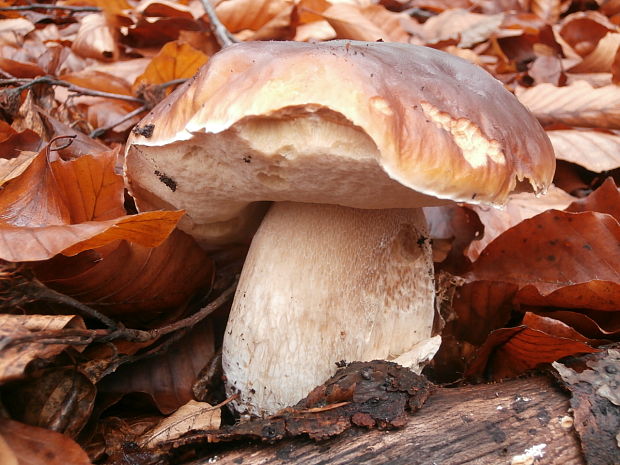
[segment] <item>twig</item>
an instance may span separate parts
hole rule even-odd
[[[26,5],[10,6],[0,7],[0,11],[25,11],[37,9],[56,10],[66,10],[72,12],[98,12],[102,11],[100,8],[91,6],[62,6],[58,5],[38,4],[29,4],[31,5]]]
[[[94,340],[97,335],[96,330],[66,328],[58,330],[38,331],[29,334],[16,337],[5,337],[0,340],[0,351],[12,346],[32,342],[42,344],[89,345]]]
[[[149,105],[142,105],[142,106],[125,115],[121,118],[113,123],[109,125],[95,129],[89,135],[89,137],[94,138],[98,137],[102,135],[107,131],[115,127],[149,109]]]
[[[0,86],[5,86],[17,84],[22,84],[14,90],[19,91],[25,90],[39,84],[44,84],[65,87],[70,91],[78,94],[99,97],[108,98],[126,101],[138,103],[145,103],[142,99],[128,95],[112,93],[90,89],[75,85],[71,83],[46,76],[32,79],[24,79],[16,78],[0,80]]]
[[[236,289],[237,279],[235,279],[231,286],[224,290],[219,296],[197,312],[190,316],[160,328],[156,328],[151,330],[138,330],[126,328],[120,328],[101,338],[101,342],[121,339],[136,342],[145,342],[182,329],[192,327],[201,321],[214,311],[223,305],[232,295]]]
[[[211,30],[222,49],[238,42],[221,22],[218,17],[213,6],[211,5],[210,0],[201,0],[202,4],[209,19]]]
[[[159,86],[160,88],[165,89],[171,86],[182,84],[188,80],[187,78],[178,78],[180,79],[176,79],[160,84]]]

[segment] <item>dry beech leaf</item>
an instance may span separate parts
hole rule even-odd
[[[557,158],[582,166],[593,172],[601,172],[608,171],[620,168],[620,136],[606,132],[590,130],[558,130],[546,131],[551,141]]]
[[[294,40],[299,42],[314,41],[325,41],[335,39],[337,36],[336,32],[326,19],[305,24],[299,25],[296,29]]]
[[[576,311],[560,310],[541,310],[533,306],[529,311],[535,312],[539,315],[548,317],[562,322],[589,338],[596,339],[604,339],[612,335],[616,335],[620,334],[620,314],[617,312],[602,312],[588,311],[588,314],[582,313]]]
[[[155,428],[144,435],[137,442],[143,447],[149,448],[156,447],[161,443],[178,438],[187,432],[198,430],[215,430],[219,429],[221,420],[221,413],[220,408],[216,408],[205,402],[199,402],[191,400],[179,408],[178,410],[158,424]]]
[[[561,60],[558,56],[538,56],[528,70],[528,75],[533,78],[536,85],[543,83],[550,83],[556,86],[564,85],[566,81],[566,75],[564,71],[564,67]]]
[[[618,279],[614,281],[593,279],[585,283],[582,283],[566,286],[544,295],[533,286],[526,286],[518,292],[514,299],[515,304],[545,307],[550,307],[570,309],[586,309],[590,310],[616,312],[620,306],[620,283]]]
[[[544,318],[534,316],[528,320],[533,327],[524,325],[512,328],[503,328],[492,332],[477,353],[475,359],[467,369],[465,376],[472,376],[484,373],[490,373],[492,379],[497,380],[517,376],[544,363],[550,363],[567,356],[584,353],[594,353],[600,351],[586,344],[585,338],[559,321],[548,319],[544,324],[540,324],[535,320]],[[568,333],[577,335],[577,339],[566,337]]]
[[[616,29],[615,25],[609,21],[607,17],[595,11],[587,11],[574,13],[564,18],[560,30],[560,34],[572,49],[582,56],[587,55],[593,51],[598,43],[607,33]]]
[[[485,41],[494,33],[498,31],[505,15],[501,14],[493,15],[486,15],[474,13],[464,9],[450,9],[442,13],[427,20],[422,27],[423,37],[428,43],[435,43],[451,39],[456,39],[460,48],[469,48],[478,43]]]
[[[93,70],[88,68],[76,73],[67,74],[60,76],[60,79],[85,88],[117,94],[128,95],[132,94],[131,86],[122,74],[114,75],[108,72]]]
[[[483,233],[484,227],[476,214],[472,211],[459,205],[454,204],[435,207],[425,207],[424,211],[427,221],[430,238],[432,239],[433,261],[437,263],[441,262],[442,270],[447,268],[456,273],[461,268],[470,265],[462,252],[477,238]]]
[[[13,339],[29,336],[38,331],[53,330],[68,328],[85,329],[85,325],[81,318],[73,315],[61,315],[57,316],[45,315],[0,315],[0,337],[5,345]],[[2,347],[0,361],[0,383],[5,383],[22,377],[27,366],[36,359],[48,359],[62,352],[69,345],[63,344],[48,344],[30,341]]]
[[[466,250],[466,254],[471,260],[475,260],[483,249],[493,240],[505,231],[526,219],[550,209],[556,209],[561,210],[567,207],[575,198],[555,186],[551,186],[546,195],[538,197],[531,193],[524,193],[514,194],[504,208],[499,209],[488,206],[474,205],[467,206],[477,213],[484,227],[484,233],[482,237],[472,242]]]
[[[616,265],[620,260],[620,225],[616,219],[607,214],[595,212],[571,213],[554,210],[550,210],[523,221],[516,226],[504,232],[484,249],[467,276],[470,281],[477,280],[501,281],[516,284],[520,287],[533,286],[540,294],[544,296],[564,287],[590,283],[594,280],[613,282],[620,286],[620,271]]]
[[[56,151],[65,160],[78,157],[82,155],[91,154],[91,155],[109,151],[109,147],[79,131],[65,124],[43,111],[39,111],[39,115],[46,130],[46,140],[51,140],[58,136],[66,136],[73,137],[71,145]]]
[[[595,191],[588,196],[582,199],[575,201],[565,210],[571,212],[577,212],[594,211],[602,213],[606,213],[612,216],[620,222],[620,191],[611,177],[606,179],[604,183]]]
[[[165,414],[171,413],[193,398],[192,387],[201,371],[215,354],[215,342],[211,322],[207,320],[200,323],[187,334],[177,341],[164,353],[126,366],[122,366],[114,373],[104,378],[98,385],[100,392],[106,394],[110,394],[120,397],[126,394],[139,392],[148,394],[153,400],[158,409]]]
[[[81,17],[80,26],[72,46],[72,50],[76,53],[84,57],[94,58],[100,60],[118,60],[119,55],[119,51],[114,32],[110,28],[104,14],[100,13],[96,13]]]
[[[283,12],[291,12],[295,3],[291,0],[223,0],[218,3],[216,7],[216,12],[219,18],[229,31],[235,33],[240,32],[245,30],[258,31]]]
[[[620,45],[620,33],[614,33],[610,32],[601,39],[594,50],[583,58],[583,60],[578,64],[570,68],[568,71],[574,73],[587,73],[610,72],[615,56],[619,49]]]
[[[183,305],[199,291],[205,292],[210,288],[214,270],[212,261],[190,236],[176,229],[160,246],[151,248],[124,241],[113,243],[98,249],[84,252],[74,257],[57,256],[38,265],[34,269],[37,278],[48,286],[82,301],[106,314],[133,326],[143,326],[160,319]]]
[[[170,42],[163,46],[159,53],[155,56],[146,68],[143,74],[139,75],[134,84],[134,89],[142,85],[151,85],[162,84],[176,79],[191,78],[197,71],[208,59],[207,55],[188,44],[175,41]]]
[[[530,8],[532,12],[542,19],[550,23],[555,23],[559,18],[561,14],[567,10],[571,3],[571,0],[532,0],[530,4]]]
[[[35,25],[30,21],[25,18],[12,18],[8,19],[3,19],[0,23],[0,43],[18,46],[20,45],[20,38],[22,38],[35,29]]]
[[[598,88],[594,88],[588,83],[584,81],[578,81],[568,86],[562,87],[556,87],[550,84],[541,84],[528,89],[518,88],[516,94],[520,101],[544,124],[561,123],[574,126],[607,128],[612,129],[620,129],[620,87],[613,85]]]
[[[19,465],[91,465],[90,459],[77,443],[65,435],[45,429],[27,425],[7,419],[0,419],[0,438],[2,442],[0,446],[0,456],[3,460],[2,463],[7,465],[12,464],[10,460]],[[5,457],[9,457],[7,461],[3,461]]]
[[[322,13],[322,17],[329,23],[336,32],[337,38],[366,41],[375,41],[380,40],[390,41],[390,33],[374,23],[362,13],[361,7],[353,4],[337,3],[330,7]]]
[[[38,76],[42,76],[46,74],[44,70],[37,64],[13,60],[8,58],[0,57],[0,69],[18,78],[34,78]]]
[[[591,85],[594,88],[604,87],[612,84],[612,73],[579,73],[581,74],[566,73],[566,81],[565,85],[571,85],[579,81],[584,81]]]
[[[189,7],[180,3],[166,0],[148,0],[146,1],[142,1],[134,10],[148,17],[181,17],[191,19],[195,18]]]
[[[70,437],[76,437],[86,424],[91,416],[97,391],[96,386],[82,374],[72,367],[47,370],[43,376],[30,377],[19,383],[18,387],[14,389],[8,388],[4,394],[5,405],[13,418],[33,426],[45,428],[64,434]]]
[[[36,156],[41,144],[41,138],[34,132],[28,129],[21,132],[16,131],[3,121],[0,121],[0,186],[12,179],[16,178],[24,172]]]
[[[125,217],[123,207],[123,180],[114,171],[116,152],[110,151],[91,156],[84,156],[68,162],[58,159],[52,161],[50,147],[46,146],[20,176],[7,183],[0,195],[0,257],[9,261],[22,261],[45,260],[61,252],[72,255],[122,239],[133,241],[148,247],[158,246],[173,230],[183,212],[151,212]]]
[[[612,77],[612,81],[615,85],[620,84],[620,47],[616,52],[614,59],[611,66]]]
[[[323,18],[321,15],[325,10],[331,6],[330,2],[326,0],[299,0],[296,5],[297,13],[300,25],[321,21]]]

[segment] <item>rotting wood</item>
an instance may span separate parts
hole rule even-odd
[[[239,443],[209,446],[214,452],[191,465],[214,463],[221,465],[339,464],[448,465],[466,464],[477,465],[581,465],[585,464],[570,416],[568,396],[546,377],[534,377],[493,384],[440,390],[430,397],[422,409],[414,415],[403,429],[394,431],[367,430],[356,428],[330,440],[315,442],[307,439],[282,441],[272,445],[256,444],[240,447]]]

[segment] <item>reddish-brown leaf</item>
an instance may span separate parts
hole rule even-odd
[[[0,446],[0,458],[4,465],[91,465],[91,461],[78,444],[68,437],[56,432],[45,429],[27,425],[7,419],[0,419],[0,438],[2,442]]]
[[[69,345],[65,344],[46,344],[42,342],[23,341],[17,342],[21,338],[28,337],[39,331],[54,330],[69,328],[86,329],[81,318],[71,315],[50,316],[44,315],[0,315],[0,335],[4,345],[0,357],[0,384],[23,377],[24,371],[31,362],[37,359],[48,359],[62,352]]]
[[[476,262],[468,276],[470,280],[485,280],[511,282],[521,287],[532,285],[544,296],[563,287],[589,283],[593,281],[607,281],[620,284],[620,271],[616,264],[620,262],[620,223],[610,215],[594,212],[573,213],[550,210],[520,223],[507,231],[486,247]]]
[[[594,353],[598,350],[581,341],[549,333],[523,325],[515,328],[504,328],[493,331],[478,352],[476,358],[468,368],[465,375],[470,376],[479,375],[485,372],[490,374],[491,378],[495,380],[517,376],[544,363],[550,363],[566,356],[584,353]],[[565,333],[566,326],[557,321],[557,326],[562,326],[560,333]],[[554,324],[547,324],[545,328],[549,329]]]
[[[101,13],[94,13],[81,18],[80,26],[72,46],[72,50],[76,53],[84,57],[94,58],[100,60],[117,60],[119,55],[118,44],[114,32],[109,25],[105,15]]]
[[[574,73],[587,73],[610,72],[616,54],[620,46],[620,33],[609,33],[601,38],[593,51],[586,55],[580,63],[570,68],[568,71]]]
[[[564,209],[574,198],[561,189],[551,185],[546,195],[537,197],[530,193],[521,193],[513,195],[504,208],[500,209],[479,205],[467,206],[477,213],[484,227],[484,234],[469,244],[466,250],[466,254],[471,260],[475,260],[484,248],[503,232],[516,225],[525,219],[530,218],[549,209]]]
[[[594,11],[572,13],[565,18],[559,31],[562,37],[579,55],[584,56],[592,52],[598,43],[607,33],[616,29],[606,16]]]
[[[591,171],[600,172],[612,170],[620,167],[620,136],[612,133],[592,130],[588,130],[567,129],[565,130],[556,130],[548,131],[547,133],[551,141],[558,159],[563,160],[580,165]]]
[[[58,256],[35,267],[36,276],[48,286],[85,302],[107,314],[134,326],[142,326],[157,320],[178,309],[199,291],[205,292],[209,290],[213,276],[213,263],[193,239],[180,231],[175,230],[160,246],[151,248],[124,241],[95,250],[87,251],[75,257]]]
[[[560,321],[573,328],[588,338],[597,339],[604,339],[612,335],[616,335],[620,334],[620,312],[599,312],[588,310],[587,314],[576,311],[558,310],[543,310],[533,307],[528,309],[536,313],[541,316],[549,317]]]
[[[145,70],[144,73],[138,76],[134,84],[134,89],[142,85],[147,85],[162,84],[177,79],[190,78],[208,60],[208,56],[188,44],[175,41],[170,42],[163,46],[158,55],[154,57]]]
[[[52,160],[49,146],[42,150],[21,176],[7,183],[0,196],[0,257],[9,261],[22,261],[45,260],[61,252],[72,255],[122,239],[133,241],[148,247],[159,245],[173,230],[183,212],[150,212],[132,216],[124,216],[122,178],[113,171],[117,153],[111,151],[92,156],[85,156],[66,162],[60,159]]]
[[[620,190],[615,184],[612,177],[606,179],[604,183],[595,191],[585,198],[575,201],[566,208],[566,211],[573,212],[577,212],[594,211],[602,213],[606,213],[612,216],[620,222]]]
[[[574,126],[607,128],[612,129],[620,129],[620,87],[613,85],[595,88],[585,81],[578,81],[570,85],[563,87],[556,87],[550,84],[544,83],[528,89],[517,88],[516,96],[543,124],[561,123]]]
[[[164,353],[148,359],[140,361],[131,365],[123,366],[114,373],[103,379],[99,386],[100,392],[108,394],[115,394],[119,396],[136,392],[146,393],[151,396],[156,405],[162,413],[170,413],[192,399],[192,386],[201,370],[205,367],[215,353],[213,329],[209,320],[199,324],[180,340],[176,342]]]

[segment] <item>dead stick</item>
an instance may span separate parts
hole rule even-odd
[[[201,0],[202,4],[209,19],[211,30],[222,49],[238,42],[231,34],[218,18],[214,8],[210,2],[210,0]]]
[[[102,135],[107,131],[115,127],[149,109],[149,105],[142,105],[142,106],[125,115],[117,121],[109,125],[95,129],[89,135],[89,137],[94,138],[98,137]]]
[[[0,11],[25,11],[37,9],[54,10],[64,10],[72,12],[98,12],[102,11],[100,8],[91,6],[61,6],[57,5],[37,4],[29,4],[31,5],[26,5],[10,6],[0,7]]]
[[[130,95],[118,94],[90,89],[75,85],[69,82],[58,80],[45,76],[37,78],[25,80],[15,79],[0,80],[0,86],[5,85],[17,84],[23,81],[23,84],[16,88],[17,91],[25,90],[39,84],[44,84],[65,87],[70,91],[82,95],[84,95],[114,99],[144,104],[144,100]]]

